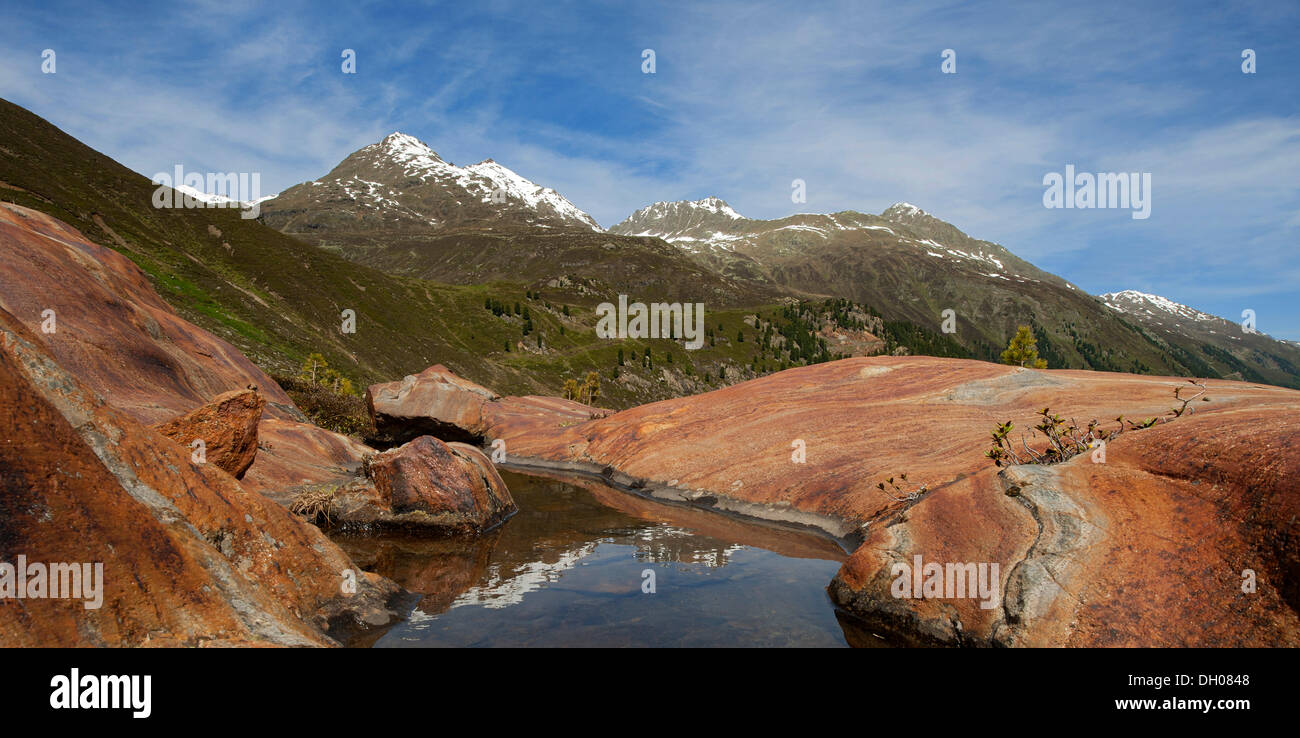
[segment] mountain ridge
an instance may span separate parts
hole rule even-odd
[[[768,220],[747,218],[720,197],[658,202],[642,207],[604,232],[539,227],[526,221],[502,227],[503,209],[447,200],[445,195],[426,207],[414,201],[418,218],[456,211],[455,228],[416,223],[407,228],[373,223],[374,208],[351,200],[305,206],[301,220],[283,197],[265,203],[263,218],[269,225],[382,271],[461,284],[497,279],[537,286],[587,280],[586,288],[609,299],[619,294],[727,306],[755,305],[780,300],[845,299],[877,309],[885,320],[946,331],[974,357],[995,362],[1018,325],[1030,325],[1050,366],[1173,375],[1228,376],[1300,387],[1300,354],[1294,346],[1257,338],[1240,346],[1209,333],[1190,336],[1151,324],[1144,316],[1117,312],[1069,281],[1037,267],[1000,244],[973,237],[910,202],[896,202],[877,215],[850,210],[827,214],[801,213]],[[364,148],[343,162],[363,156]],[[342,163],[331,176],[346,172]]]

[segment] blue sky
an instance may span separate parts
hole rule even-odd
[[[564,195],[607,227],[652,201],[718,196],[749,217],[772,218],[799,212],[880,211],[895,201],[908,201],[1096,293],[1130,288],[1155,293],[1231,319],[1254,309],[1261,331],[1300,341],[1300,4],[1288,2],[1199,3],[760,2],[296,2],[65,3],[54,0],[8,9],[0,33],[0,95],[34,111],[77,138],[147,176],[181,164],[190,171],[257,171],[266,194],[323,174],[350,152],[397,129],[415,135],[457,165],[491,158]],[[1150,172],[1153,184],[1151,218],[1134,221],[1125,210],[1044,209],[1042,177],[1069,164],[1088,172]],[[57,52],[57,74],[40,74],[41,51]],[[342,74],[340,53],[355,49],[358,74]],[[791,203],[791,180],[807,182],[807,203]],[[957,52],[957,74],[941,74],[941,53]],[[1257,74],[1242,74],[1241,52],[1256,51]],[[641,73],[641,52],[656,50],[656,74]]]

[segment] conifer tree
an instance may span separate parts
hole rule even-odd
[[[1043,369],[1047,368],[1047,362],[1038,356],[1036,340],[1029,326],[1020,324],[1015,335],[1011,340],[1006,350],[1001,353],[1000,360],[1004,364]]]

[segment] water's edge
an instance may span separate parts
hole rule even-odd
[[[697,492],[630,475],[613,467],[587,462],[561,461],[507,454],[504,460],[496,463],[498,467],[525,474],[539,474],[575,478],[597,483],[621,492],[660,503],[713,512],[750,524],[762,525],[797,533],[809,533],[832,542],[846,555],[851,554],[863,541],[862,530],[843,520],[831,516],[741,500],[718,494]]]

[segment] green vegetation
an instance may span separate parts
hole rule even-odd
[[[891,477],[886,480],[877,484],[877,488],[888,495],[897,502],[911,501],[915,501],[928,491],[928,486],[924,484],[917,488],[909,491],[899,486],[894,477]],[[899,481],[906,483],[908,479],[906,472],[899,475]]]
[[[1027,366],[1039,369],[1047,369],[1047,362],[1039,357],[1037,351],[1035,337],[1029,326],[1021,325],[1007,347],[1000,356],[1001,363],[1023,367]]]
[[[579,383],[576,379],[567,379],[563,388],[565,398],[585,404],[593,404],[600,396],[600,376],[595,372],[588,372],[583,382]]]
[[[297,376],[272,376],[302,411],[315,423],[321,427],[361,439],[374,437],[375,431],[365,401],[354,389],[351,381],[329,366],[325,358],[320,353],[312,353],[305,359]]]
[[[930,330],[914,324],[900,321],[884,321],[881,337],[886,341],[886,353],[894,353],[900,346],[909,354],[956,358],[974,358],[971,353],[950,337]]]

